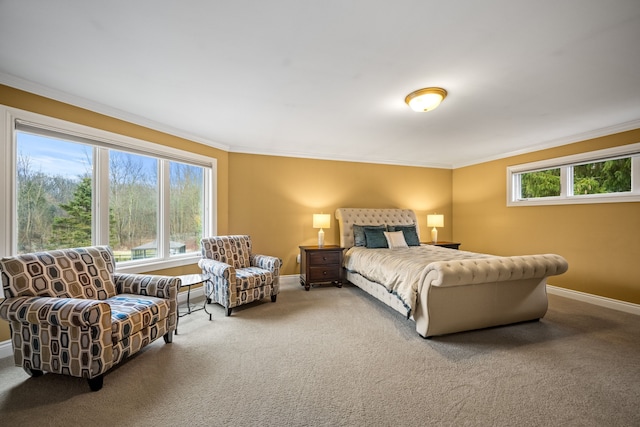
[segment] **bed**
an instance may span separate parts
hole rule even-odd
[[[430,245],[420,244],[418,223],[414,211],[407,209],[374,209],[338,208],[335,213],[340,229],[340,245],[346,249],[343,263],[347,280],[406,317],[415,321],[417,333],[424,337],[428,337],[540,319],[545,315],[548,306],[546,290],[547,277],[564,273],[568,268],[567,260],[556,254],[529,255],[504,257],[457,250]],[[382,229],[388,233],[382,236],[392,243],[392,248],[377,248]]]

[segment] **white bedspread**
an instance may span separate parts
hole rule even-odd
[[[494,257],[489,255],[451,249],[428,245],[422,245],[405,248],[383,249],[370,249],[362,247],[352,247],[345,253],[344,265],[347,270],[358,274],[371,281],[379,284],[398,297],[403,303],[410,313],[414,310],[419,292],[426,274],[426,267],[432,262],[441,261],[487,258]]]

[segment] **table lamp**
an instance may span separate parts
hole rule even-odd
[[[313,214],[313,228],[319,228],[318,237],[318,246],[323,248],[324,244],[324,233],[323,228],[330,228],[330,214]]]
[[[444,216],[441,214],[433,214],[431,215],[427,215],[427,226],[432,227],[431,233],[432,243],[437,243],[437,236],[438,232],[436,227],[444,227]]]

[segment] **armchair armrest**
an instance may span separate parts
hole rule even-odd
[[[70,298],[38,297],[25,296],[21,297],[6,298],[0,305],[0,317],[10,322],[16,322],[34,324],[46,324],[67,327],[89,327],[100,326],[105,330],[111,331],[111,310],[109,305],[99,300],[93,300]]]
[[[113,278],[118,293],[125,293],[149,296],[172,300],[176,300],[179,286],[180,286],[180,278],[169,276],[114,273]]]
[[[250,265],[263,269],[271,271],[274,276],[279,276],[279,270],[282,264],[282,262],[279,258],[271,256],[263,255],[257,255],[251,255],[250,260]]]
[[[198,266],[206,273],[212,276],[217,277],[234,282],[235,281],[236,271],[234,267],[226,263],[221,262],[213,259],[203,258],[198,262]]]

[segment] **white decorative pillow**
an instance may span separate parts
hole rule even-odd
[[[385,230],[384,235],[387,241],[389,248],[395,248],[408,247],[407,243],[405,239],[402,231],[392,232],[386,232]]]

